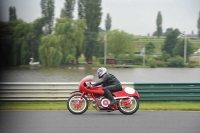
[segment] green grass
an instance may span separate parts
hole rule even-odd
[[[200,111],[200,102],[176,102],[172,101],[174,102],[140,102],[140,110],[175,110],[190,111]]]
[[[64,102],[1,102],[0,105],[0,110],[66,110],[66,103]]]
[[[67,110],[66,103],[67,102],[0,102],[0,110]],[[140,105],[139,110],[174,110],[191,111],[200,111],[200,102],[163,102],[150,102],[140,101]],[[94,110],[90,103],[89,108],[89,110]]]
[[[135,52],[139,52],[141,51],[143,46],[146,44],[149,44],[147,43],[152,42],[155,46],[155,52],[161,52],[161,46],[163,45],[166,38],[164,37],[156,38],[158,37],[152,36],[135,36]],[[196,49],[200,48],[200,40],[196,40],[188,39],[192,44],[194,48],[194,50],[198,50]]]

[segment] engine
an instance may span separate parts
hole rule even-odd
[[[103,98],[101,101],[101,105],[104,107],[108,107],[109,103],[110,105],[110,100],[106,98]]]
[[[104,107],[108,107],[109,103],[110,105],[110,100],[104,97],[101,97],[97,99],[99,104]],[[92,106],[95,108],[97,108],[97,105],[95,101],[93,99],[92,104]]]

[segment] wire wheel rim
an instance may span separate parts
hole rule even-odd
[[[84,111],[84,110],[87,106],[87,102],[85,98],[82,98],[81,100],[80,96],[75,96],[71,98],[69,102],[69,108],[74,112],[78,113]]]
[[[120,99],[119,105],[122,111],[123,110],[124,112],[131,112],[134,111],[136,109],[137,105],[138,104],[135,98],[129,98],[129,99]],[[130,105],[124,105],[124,102],[125,100],[129,100],[130,103],[129,103]],[[130,105],[131,105],[131,106]],[[130,106],[130,107],[129,106]]]

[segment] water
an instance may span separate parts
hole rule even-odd
[[[25,67],[21,67],[5,68],[0,70],[0,76],[1,74],[0,82],[78,82],[84,77],[87,75],[94,75],[94,81],[97,81],[96,71],[99,67],[94,67],[88,66],[90,67],[78,66],[73,66],[69,67],[45,67],[37,68]],[[115,75],[121,82],[200,82],[200,68],[107,68],[109,73],[111,73]]]

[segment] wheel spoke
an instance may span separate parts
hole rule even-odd
[[[78,95],[75,95],[71,97],[68,102],[68,108],[70,111],[71,112],[75,114],[80,114],[86,111],[86,110],[88,106],[87,99],[85,98],[81,98],[83,99],[79,98],[82,96]]]
[[[119,105],[122,111],[123,110],[125,112],[132,112],[134,109],[135,111],[135,109],[137,106],[137,102],[136,102],[135,98],[132,98],[128,99],[121,99]]]

